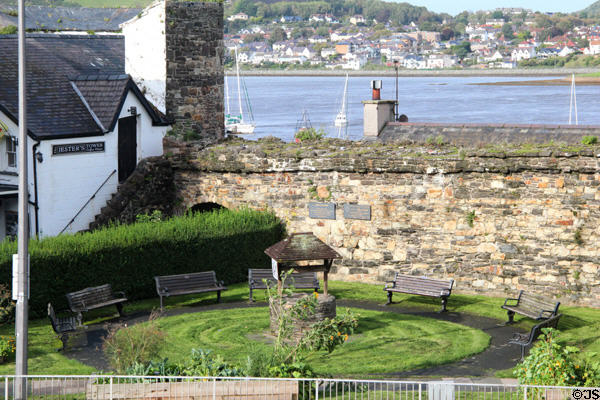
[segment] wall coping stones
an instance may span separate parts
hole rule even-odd
[[[164,142],[165,154],[173,157],[172,161],[178,169],[218,172],[268,173],[273,172],[325,172],[390,173],[443,174],[474,173],[499,173],[506,174],[529,171],[555,173],[596,173],[600,171],[600,146],[554,144],[550,145],[502,145],[465,149],[451,145],[431,145],[383,143],[379,142],[356,142],[334,139],[303,143],[288,143],[275,139],[265,139],[254,141],[233,138],[211,145],[180,142],[171,139]]]

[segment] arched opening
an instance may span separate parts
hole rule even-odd
[[[211,212],[211,211],[224,209],[227,208],[219,204],[212,202],[206,202],[204,203],[200,203],[196,204],[189,209],[190,212],[194,213],[198,213]]]

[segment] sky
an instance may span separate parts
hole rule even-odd
[[[414,0],[394,0],[398,2],[404,1],[414,5],[427,7],[429,10],[437,12],[445,12],[452,15],[455,15],[465,10],[473,11],[482,10],[491,10],[501,7],[521,7],[535,11],[550,12],[572,12],[581,10],[592,4],[596,0],[572,0],[568,1],[562,0],[528,0],[526,1],[512,0]]]

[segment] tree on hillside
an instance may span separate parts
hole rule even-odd
[[[287,35],[285,31],[280,27],[275,27],[277,28],[274,28],[270,35],[269,42],[271,44],[278,42],[287,40]]]
[[[459,45],[455,45],[451,47],[451,49],[452,53],[458,57],[461,61],[470,53],[471,53],[471,49],[470,42],[466,41],[464,42],[463,42]]]
[[[502,27],[502,32],[504,36],[505,40],[510,40],[514,39],[514,34],[512,24],[504,24]]]
[[[252,0],[236,0],[234,4],[233,5],[233,14],[240,13],[244,13],[250,16],[256,16],[257,11],[257,7]]]

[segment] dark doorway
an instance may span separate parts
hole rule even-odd
[[[118,130],[118,169],[119,183],[120,183],[127,179],[135,169],[137,159],[136,150],[137,146],[136,135],[137,118],[134,116],[119,119]]]
[[[196,213],[210,212],[216,210],[225,209],[225,207],[213,202],[207,202],[205,203],[200,203],[193,206],[190,209],[191,212]]]

